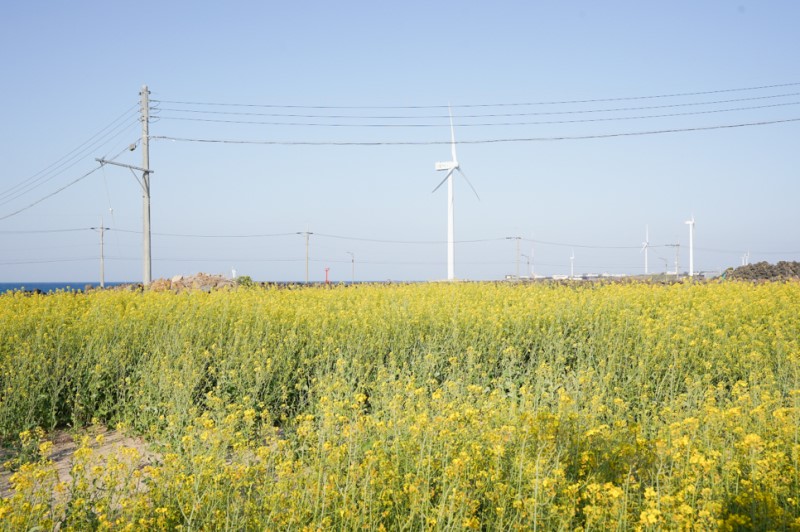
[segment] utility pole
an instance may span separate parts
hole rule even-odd
[[[143,173],[142,178],[143,200],[143,283],[146,287],[151,283],[152,277],[151,243],[150,220],[150,180],[149,151],[149,89],[145,84],[140,92],[141,98],[142,128],[142,146],[143,158],[142,163]]]
[[[105,287],[104,278],[104,230],[103,221],[101,217],[100,236],[100,287],[103,288]]]
[[[306,260],[305,258],[305,283],[308,284],[309,282],[309,236],[314,233],[308,231],[302,232],[298,232],[297,234],[305,236]]]
[[[519,281],[520,279],[520,246],[521,236],[516,236],[514,237],[506,237],[506,239],[512,240],[516,240],[516,280]]]
[[[678,243],[674,244],[667,244],[664,246],[670,247],[674,247],[675,249],[675,272],[676,280],[679,280],[680,276],[679,269],[679,255],[680,245],[681,244]]]
[[[658,256],[660,257],[657,258],[661,260],[664,262],[664,266],[665,270],[664,269],[665,280],[665,282],[668,275],[668,261],[666,258]]]
[[[530,279],[532,279],[531,270],[531,256],[526,254],[522,254],[521,257],[525,259],[526,259],[529,278]]]
[[[695,226],[695,220],[693,214],[691,219],[685,222],[689,227],[689,276],[691,279],[694,275],[694,273],[693,238]]]
[[[101,289],[105,287],[104,278],[104,231],[110,228],[104,228],[104,222],[101,216],[101,223],[99,228],[90,228],[99,231],[100,237],[100,287]]]
[[[351,284],[354,284],[355,280],[355,259],[354,252],[347,251],[346,253],[350,255],[351,257],[352,275],[351,280]]]
[[[681,248],[680,242],[677,244],[665,244],[663,245],[669,248],[675,248],[675,279],[676,281],[681,278],[681,275],[679,263],[679,256]]]
[[[141,167],[111,161],[101,158],[94,159],[101,164],[109,164],[130,169],[142,189],[143,199],[143,285],[147,286],[151,283],[152,277],[150,214],[150,174],[154,173],[149,166],[149,92],[148,87],[144,85],[141,92],[142,147],[143,151],[143,163]],[[142,179],[138,179],[134,170],[142,172]],[[137,145],[133,144],[130,149],[134,150]]]

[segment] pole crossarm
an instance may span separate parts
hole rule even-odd
[[[117,162],[113,161],[109,161],[102,158],[96,158],[94,159],[102,165],[107,164],[119,166],[131,169],[140,171],[144,173],[149,174],[154,173],[154,170],[147,169],[140,167],[132,165]]]

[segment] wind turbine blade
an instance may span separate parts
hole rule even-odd
[[[480,202],[480,198],[476,190],[466,175],[460,168],[461,167],[456,167],[456,169],[461,175],[465,180],[473,191],[476,196],[476,197]]]
[[[451,147],[452,161],[457,163],[456,149],[455,145],[454,130],[451,107],[448,105],[449,116],[450,120],[451,138]]]
[[[452,174],[454,169],[451,169],[446,175],[442,181],[432,190],[432,193],[435,193],[447,180],[451,175]]]

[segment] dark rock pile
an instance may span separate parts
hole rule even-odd
[[[740,267],[726,271],[725,278],[729,279],[750,280],[754,281],[763,280],[777,280],[800,279],[800,262],[794,261],[781,261],[773,265],[766,262],[760,262]]]

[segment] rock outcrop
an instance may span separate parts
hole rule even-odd
[[[215,290],[231,288],[236,286],[236,281],[220,275],[207,274],[201,272],[193,275],[177,275],[169,279],[157,279],[152,282],[149,289],[155,291],[165,291],[169,290],[177,292],[192,290],[208,292]]]

